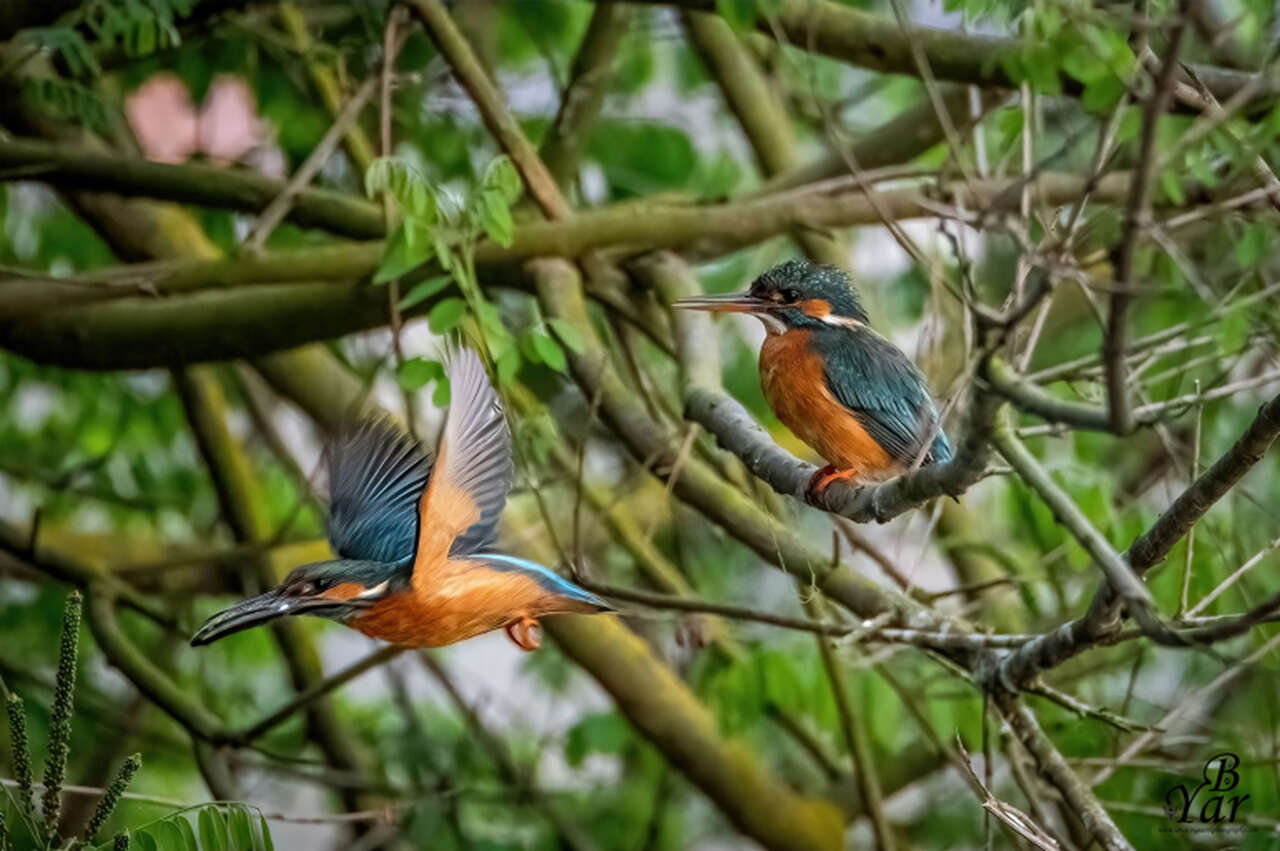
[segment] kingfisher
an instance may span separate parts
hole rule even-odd
[[[553,614],[613,612],[608,602],[534,562],[502,553],[493,548],[497,524],[511,485],[513,469],[510,436],[503,408],[476,353],[462,348],[451,355],[447,368],[452,398],[434,458],[420,443],[387,417],[368,418],[344,427],[325,448],[323,459],[329,473],[330,499],[327,527],[329,542],[339,558],[296,567],[277,588],[243,601],[209,618],[190,640],[193,646],[205,645],[236,632],[286,616],[306,614],[332,619],[374,638],[407,647],[439,647],[502,627],[517,646],[529,652],[540,646],[540,617]]]
[[[762,322],[767,333],[759,354],[760,380],[766,399],[780,420],[828,463],[811,476],[807,493],[813,501],[835,480],[853,483],[882,481],[922,465],[944,462],[952,457],[952,447],[940,426],[938,412],[923,375],[905,353],[869,327],[869,318],[849,277],[839,268],[793,259],[758,276],[744,294],[684,298],[673,304],[679,308],[752,314]]]

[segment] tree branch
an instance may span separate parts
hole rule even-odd
[[[1132,851],[1132,847],[1086,784],[1071,768],[1038,723],[1033,713],[1013,694],[1005,693],[994,696],[995,704],[1018,739],[1033,758],[1040,772],[1062,795],[1072,812],[1080,818],[1091,835],[1107,851]]]
[[[0,175],[5,180],[35,180],[64,190],[113,192],[259,213],[287,189],[287,182],[237,167],[222,168],[196,163],[178,165],[159,163],[94,149],[78,144],[0,138]],[[303,227],[318,227],[339,235],[357,239],[380,238],[386,233],[380,207],[350,194],[305,187],[291,197],[292,205],[285,218]]]
[[[448,63],[476,106],[490,132],[516,165],[531,195],[549,219],[564,219],[572,215],[568,205],[559,191],[555,180],[503,101],[501,94],[491,81],[484,67],[450,17],[443,3],[438,0],[408,0],[408,4],[420,19],[428,34]]]
[[[211,257],[123,268],[103,274],[33,284],[32,276],[0,278],[0,345],[39,362],[89,369],[137,368],[259,355],[386,324],[385,291],[355,282],[378,268],[382,244],[371,242],[284,251],[232,260]],[[878,192],[878,206],[848,181],[840,185],[716,205],[621,204],[562,222],[521,222],[508,249],[483,241],[477,248],[477,271],[484,286],[529,286],[519,262],[537,256],[578,257],[594,249],[611,248],[628,254],[670,247],[683,249],[704,260],[798,227],[826,228],[881,223],[878,207],[897,219],[938,215],[929,190],[913,189]],[[941,192],[968,210],[1016,208],[1017,196],[1006,191],[1019,181],[995,180],[952,185]],[[1044,173],[1035,186],[1047,205],[1072,200],[1086,187],[1082,178]],[[1105,177],[1093,198],[1120,198],[1129,180],[1125,174]],[[153,228],[119,233],[120,238],[145,242]],[[411,315],[431,309],[430,299],[407,312]],[[156,294],[183,294],[184,298],[157,298]]]
[[[1142,130],[1135,173],[1126,206],[1123,234],[1113,256],[1115,283],[1111,294],[1102,351],[1106,379],[1109,421],[1113,431],[1120,435],[1132,431],[1135,426],[1128,384],[1127,351],[1127,310],[1134,297],[1134,261],[1138,241],[1149,225],[1152,181],[1156,165],[1155,141],[1158,122],[1171,100],[1175,73],[1178,68],[1177,55],[1185,29],[1189,0],[1182,0],[1170,35],[1169,46],[1153,92],[1144,106]]]
[[[1051,510],[1058,523],[1067,529],[1103,572],[1109,586],[1148,636],[1159,643],[1171,646],[1184,646],[1187,642],[1181,638],[1160,618],[1151,594],[1125,559],[1113,549],[1107,540],[1093,525],[1072,498],[1059,486],[1026,448],[1014,435],[1007,419],[996,430],[994,442],[1003,457]]]
[[[1133,541],[1126,555],[1128,566],[1135,576],[1140,576],[1163,559],[1188,530],[1250,470],[1260,461],[1280,433],[1280,395],[1263,405],[1247,430],[1226,453],[1179,496],[1146,532]],[[1003,658],[996,674],[1003,685],[1014,687],[1098,644],[1118,631],[1123,604],[1109,584],[1097,590],[1085,615],[1041,636]],[[1197,634],[1193,631],[1187,634],[1194,640]]]
[[[763,35],[779,38],[789,44],[874,71],[919,76],[919,67],[912,50],[921,49],[934,76],[939,80],[988,87],[1016,89],[1021,81],[1011,77],[1007,69],[1017,66],[1024,49],[1019,38],[996,36],[916,25],[899,26],[896,20],[826,0],[781,0],[773,14],[761,14],[756,25]],[[1256,75],[1223,67],[1191,64],[1190,68],[1220,102],[1250,84],[1258,89],[1249,101],[1252,113],[1261,111],[1280,93],[1280,82],[1272,79],[1251,83]],[[716,10],[715,0],[636,0],[710,12]],[[1078,96],[1083,93],[1082,83],[1060,70],[1057,81],[1065,93]]]
[[[564,92],[558,109],[540,145],[540,157],[559,186],[566,185],[577,168],[593,122],[599,112],[611,78],[612,65],[631,13],[629,8],[621,4],[601,4],[596,6],[570,68],[570,81]]]

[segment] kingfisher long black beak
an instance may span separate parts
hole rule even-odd
[[[705,310],[715,312],[760,313],[770,310],[776,305],[771,301],[755,297],[747,293],[721,295],[708,295],[683,298],[672,303],[674,307],[685,309]]]
[[[192,646],[206,645],[232,634],[263,624],[281,617],[305,613],[322,608],[334,606],[336,601],[322,597],[301,597],[287,596],[279,589],[275,589],[245,600],[210,617],[189,640]]]

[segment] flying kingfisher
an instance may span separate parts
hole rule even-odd
[[[209,618],[190,640],[197,647],[283,616],[305,614],[331,618],[377,639],[408,647],[445,646],[503,626],[516,645],[528,651],[540,646],[539,618],[548,614],[612,612],[609,603],[536,563],[494,551],[492,544],[512,480],[511,438],[501,404],[476,353],[464,348],[453,355],[448,366],[452,398],[434,461],[416,440],[387,418],[369,418],[341,431],[324,450],[330,480],[329,541],[339,558],[297,567],[275,589],[237,604]]]
[[[793,259],[760,275],[743,294],[692,297],[675,301],[675,307],[750,314],[762,321],[767,333],[759,355],[761,383],[767,400],[779,419],[828,463],[809,480],[809,495],[815,497],[836,480],[855,482],[884,480],[922,464],[944,462],[952,457],[952,449],[939,424],[939,416],[923,375],[902,351],[870,328],[868,317],[847,274],[835,267]]]

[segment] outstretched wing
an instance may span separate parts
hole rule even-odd
[[[868,328],[832,330],[820,335],[815,342],[822,348],[827,386],[835,398],[856,417],[859,423],[896,462],[907,464],[914,462],[924,443],[932,438],[932,446],[924,459],[925,463],[945,461],[951,457],[951,446],[938,426],[938,413],[923,375],[901,350]],[[849,345],[837,336],[850,333],[860,335],[859,345]]]
[[[413,557],[418,525],[417,505],[431,474],[431,458],[418,441],[387,417],[365,419],[345,427],[325,446],[325,460],[329,473],[330,503],[328,534],[333,550],[345,558],[392,563],[407,561]]]
[[[475,351],[461,348],[451,358],[447,368],[452,400],[438,446],[436,466],[419,508],[419,536],[414,571],[415,584],[444,559],[473,553],[491,543],[512,480],[511,438],[500,401]]]

